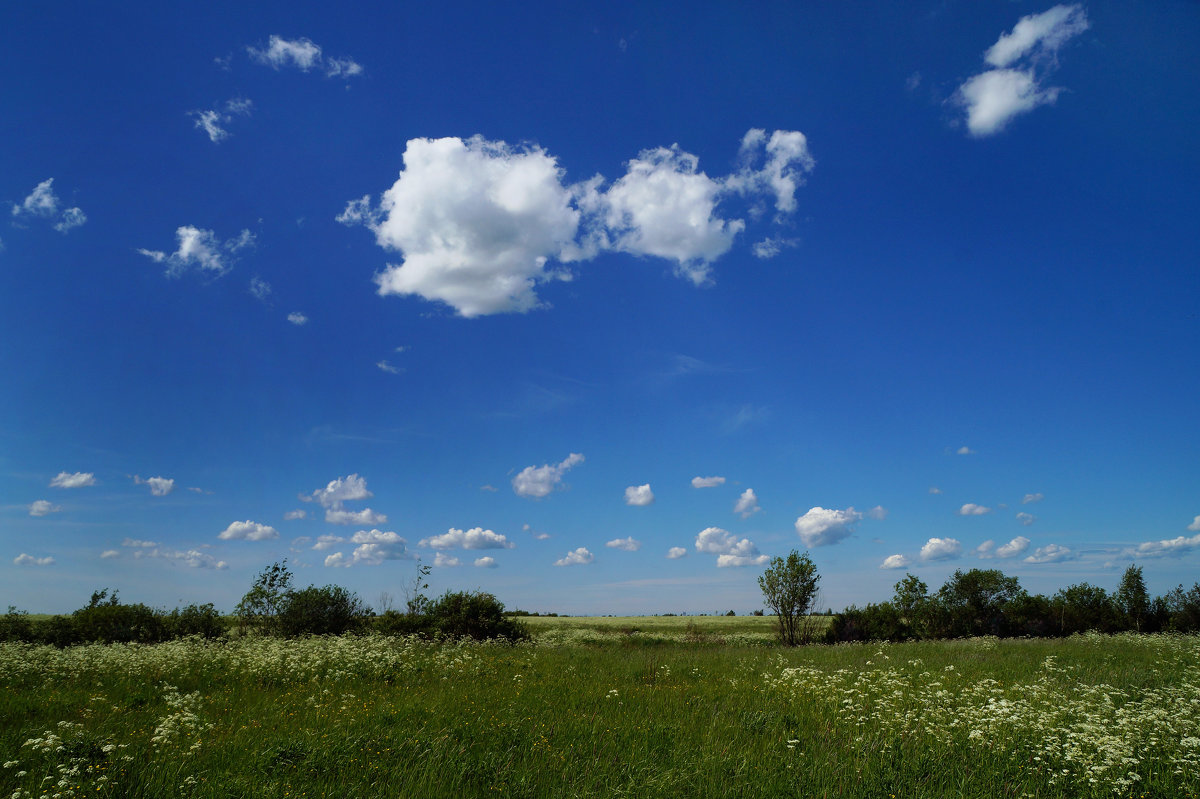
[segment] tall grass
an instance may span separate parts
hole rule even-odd
[[[617,631],[623,643],[571,643],[569,629],[523,645],[429,643],[376,636],[287,640],[256,638],[56,649],[15,644],[0,646],[0,797],[57,797],[696,796],[1022,797],[1131,796],[1193,797],[1200,792],[1200,641],[1192,636],[1082,636],[1064,640],[973,640],[785,649],[672,639],[638,644],[637,633]],[[693,635],[718,635],[709,627],[693,627]]]

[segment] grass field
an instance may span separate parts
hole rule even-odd
[[[1200,792],[1200,638],[1174,636],[1083,636],[1062,640],[971,640],[890,645],[817,646],[788,650],[740,639],[769,633],[770,617],[651,617],[647,619],[534,619],[529,620],[538,641],[525,645],[439,644],[377,636],[292,640],[237,638],[211,643],[188,639],[154,646],[88,646],[63,649],[0,644],[0,797],[214,797],[539,796],[1194,797]]]

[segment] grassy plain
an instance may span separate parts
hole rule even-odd
[[[654,617],[671,623],[658,631],[643,619],[530,619],[537,641],[524,645],[434,644],[375,636],[294,640],[237,638],[216,642],[187,640],[152,646],[84,646],[64,650],[15,644],[0,646],[0,797],[373,797],[390,796],[873,797],[1196,797],[1200,790],[1200,638],[1174,636],[1081,636],[1064,640],[972,640],[888,645],[813,646],[791,650],[740,641],[772,618]]]

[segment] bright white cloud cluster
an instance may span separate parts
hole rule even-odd
[[[802,542],[809,548],[835,544],[852,534],[854,524],[863,518],[863,514],[850,507],[844,510],[828,509],[818,506],[812,508],[796,520],[794,526]]]
[[[50,487],[63,488],[76,488],[96,485],[96,481],[93,473],[88,473],[78,472],[74,473],[60,472],[57,476],[52,479],[50,483]]]
[[[439,568],[446,567],[456,567],[461,566],[461,562],[457,557],[449,555],[443,552],[437,552],[435,556],[434,566]]]
[[[237,253],[255,243],[255,236],[246,228],[236,237],[221,242],[214,232],[185,224],[176,229],[177,248],[173,253],[139,248],[137,252],[160,264],[166,264],[166,276],[178,277],[192,268],[212,277],[219,277],[227,273],[235,262]]]
[[[999,558],[1003,559],[1015,557],[1025,552],[1031,543],[1029,538],[1022,536],[1017,536],[1008,543],[998,547],[989,539],[976,548],[976,553],[981,559]]]
[[[707,488],[716,487],[722,485],[726,482],[726,478],[720,476],[704,477],[698,476],[691,479],[691,485],[695,488]]]
[[[478,568],[498,568],[498,563],[492,556],[481,556],[483,557],[476,558],[473,565]]]
[[[354,564],[378,565],[387,560],[397,560],[412,559],[412,555],[406,551],[406,540],[394,532],[387,532],[374,529],[356,532],[351,538],[351,543],[358,544],[353,553],[353,560]]]
[[[684,547],[675,546],[669,549],[666,556],[667,559],[677,559],[685,557],[688,554],[688,550]]]
[[[952,538],[942,538],[934,537],[928,539],[920,552],[921,561],[937,561],[957,558],[961,555],[962,549],[960,542]]]
[[[18,566],[48,566],[55,564],[55,558],[48,556],[39,558],[24,553],[22,553],[13,559],[13,563]]]
[[[960,507],[957,513],[963,516],[976,516],[990,514],[992,509],[990,508],[973,503],[966,503]]]
[[[203,131],[213,143],[219,143],[230,136],[227,128],[229,124],[233,122],[235,116],[249,116],[253,106],[252,100],[242,98],[235,98],[228,101],[222,105],[212,109],[191,111],[187,114],[194,119],[194,126]]]
[[[555,561],[554,566],[585,565],[594,562],[594,556],[586,547],[579,547],[574,550],[569,552],[562,558]]]
[[[315,490],[309,495],[301,495],[300,500],[307,502],[316,502],[326,509],[325,520],[330,523],[349,526],[382,524],[387,522],[388,517],[369,508],[356,511],[345,510],[343,506],[345,502],[362,500],[374,496],[366,487],[366,480],[355,473],[329,482],[325,488]]]
[[[45,516],[51,513],[62,511],[62,507],[55,505],[46,500],[36,500],[28,506],[28,512],[30,516],[37,517]]]
[[[908,567],[911,563],[909,558],[901,554],[894,554],[884,559],[880,566],[880,569],[890,570]]]
[[[1143,542],[1127,551],[1135,557],[1151,557],[1174,556],[1184,554],[1200,547],[1200,531],[1196,534],[1189,537],[1180,536],[1170,539]],[[1200,516],[1187,530],[1200,530]]]
[[[38,184],[28,196],[19,204],[13,204],[11,210],[14,221],[21,222],[28,218],[57,219],[53,226],[57,231],[65,233],[86,223],[87,219],[86,214],[78,207],[65,208],[60,213],[60,201],[53,189],[53,177]]]
[[[770,559],[760,552],[751,540],[747,538],[738,539],[735,535],[721,528],[709,527],[699,533],[695,541],[695,549],[699,551],[718,555],[717,566],[721,568],[729,567],[766,565]]]
[[[992,68],[969,79],[959,87],[955,100],[966,112],[966,122],[969,133],[976,137],[992,135],[1003,129],[1014,117],[1055,101],[1061,89],[1043,86],[1044,77],[1056,67],[1056,52],[1069,40],[1090,27],[1082,5],[1057,5],[1042,13],[1023,17],[1009,33],[1003,34],[985,54],[984,60]]]
[[[528,466],[516,475],[512,480],[512,486],[515,493],[519,496],[531,498],[542,498],[548,495],[559,487],[566,472],[574,466],[585,461],[584,455],[577,453],[570,453],[568,457],[558,464],[546,464],[540,467]]]
[[[653,493],[649,484],[645,484],[640,486],[630,486],[625,489],[625,503],[630,506],[647,506],[653,503],[655,498]]]
[[[631,536],[624,538],[619,538],[608,541],[605,545],[606,547],[626,551],[638,551],[641,547],[641,542],[637,541]]]
[[[510,549],[515,548],[515,544],[509,541],[504,535],[496,533],[492,530],[478,527],[465,530],[450,527],[447,533],[422,539],[418,543],[418,547],[426,547],[438,550],[457,549],[477,550],[486,549]]]
[[[373,231],[380,247],[399,252],[404,260],[375,275],[379,294],[413,295],[447,304],[464,317],[510,312],[525,312],[541,306],[535,286],[548,280],[571,278],[564,265],[590,259],[605,250],[673,260],[678,273],[698,284],[708,281],[711,263],[729,250],[745,221],[722,218],[717,207],[724,198],[740,195],[752,199],[770,196],[779,215],[795,210],[794,192],[813,165],[804,135],[796,131],[751,131],[743,140],[742,170],[722,178],[712,178],[699,170],[697,157],[675,146],[647,149],[626,164],[626,173],[608,188],[601,176],[567,186],[557,159],[536,145],[518,147],[476,136],[470,138],[412,139],[407,142],[400,176],[375,207],[369,195],[349,202],[337,221],[350,225],[363,224]]]
[[[350,58],[324,58],[321,46],[304,37],[292,40],[285,39],[277,35],[271,35],[265,48],[248,47],[247,50],[251,58],[278,71],[285,67],[293,67],[305,72],[315,69],[320,69],[329,77],[352,77],[363,73],[363,67]]]
[[[758,503],[758,499],[752,488],[747,488],[740,496],[733,509],[734,514],[739,514],[744,520],[762,510]]]
[[[325,514],[325,520],[329,523],[348,526],[369,525],[374,525],[386,523],[388,519],[387,515],[368,508],[357,511],[329,508]]]
[[[1074,558],[1074,553],[1067,547],[1056,544],[1051,544],[1037,548],[1033,553],[1025,558],[1024,562],[1033,564],[1052,563]]]
[[[217,536],[222,540],[236,540],[259,541],[279,538],[279,533],[274,527],[247,520],[233,522]]]
[[[165,496],[169,494],[173,491],[175,484],[174,479],[161,477],[153,477],[144,479],[137,475],[133,477],[135,485],[148,485],[153,496]]]

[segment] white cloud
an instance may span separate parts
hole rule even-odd
[[[794,526],[802,542],[809,548],[837,543],[851,534],[855,523],[863,518],[863,514],[850,507],[845,510],[827,509],[818,506],[812,508],[796,520]]]
[[[886,519],[888,515],[888,510],[881,506],[877,505],[866,512],[866,517],[876,520],[880,520],[881,521]]]
[[[1017,536],[1007,543],[997,548],[994,541],[989,539],[976,548],[976,553],[981,559],[1000,558],[1011,558],[1019,555],[1026,551],[1031,542],[1027,537]]]
[[[325,72],[327,77],[350,77],[361,75],[364,71],[362,66],[350,58],[330,58],[325,61],[326,67]]]
[[[238,540],[259,541],[279,538],[278,530],[270,526],[247,520],[234,522],[217,536],[222,540]]]
[[[625,489],[625,504],[632,506],[647,506],[653,503],[655,499],[654,495],[649,484],[645,484],[640,486],[630,486]]]
[[[321,551],[335,548],[345,541],[344,537],[335,535],[319,535],[316,542],[312,547],[313,550]]]
[[[101,553],[100,558],[103,559],[111,559],[120,557],[120,552],[117,550],[106,550]]]
[[[292,325],[301,326],[308,324],[309,318],[304,313],[296,311],[288,313],[287,319]]]
[[[337,509],[341,508],[344,502],[365,499],[375,496],[366,488],[366,480],[355,473],[342,478],[338,478],[329,482],[325,488],[313,491],[309,496],[300,496],[303,501],[315,501],[324,507]]]
[[[752,252],[754,256],[760,259],[765,260],[773,258],[780,254],[784,248],[788,248],[798,246],[799,241],[795,239],[789,239],[773,237],[769,237],[761,241],[755,243],[752,247]]]
[[[156,549],[140,549],[133,554],[136,559],[148,558],[161,559],[178,562],[192,568],[212,569],[223,570],[228,568],[227,562],[218,559],[208,554],[195,549],[187,550],[182,550]]]
[[[435,556],[434,563],[434,567],[456,567],[461,566],[461,562],[457,557],[449,555],[443,552],[437,552]]]
[[[1042,86],[1042,78],[1055,68],[1057,51],[1064,43],[1090,26],[1081,5],[1058,5],[1040,14],[1023,17],[1010,33],[1002,35],[985,54],[985,61],[993,68],[970,78],[959,87],[954,101],[966,111],[967,129],[972,136],[981,137],[999,132],[1015,117],[1056,100],[1061,89]]]
[[[59,213],[59,199],[53,189],[53,177],[38,184],[28,196],[19,204],[13,204],[11,208],[13,217],[19,222],[29,217],[51,219],[58,215],[59,220],[53,225],[56,230],[65,233],[84,224],[87,220],[86,214],[78,207],[68,208]]]
[[[143,479],[136,474],[133,479],[135,484],[149,486],[152,496],[165,496],[171,493],[174,488],[175,479],[160,477],[162,476]]]
[[[227,127],[233,120],[235,116],[249,116],[254,105],[249,99],[241,98],[236,98],[228,101],[222,106],[213,109],[189,111],[187,115],[194,119],[194,127],[204,131],[212,143],[219,143],[230,136]]]
[[[512,483],[514,492],[519,496],[534,498],[541,498],[547,496],[559,486],[566,471],[585,460],[584,455],[577,453],[572,453],[565,459],[557,465],[546,464],[540,467],[529,466],[524,469],[513,478]]]
[[[386,523],[388,519],[386,514],[376,512],[369,508],[358,511],[351,511],[334,508],[328,508],[325,513],[325,521],[329,523],[348,526],[363,525],[374,525]]]
[[[474,566],[480,568],[498,568],[498,563],[492,556],[484,556],[476,559],[474,562]]]
[[[47,515],[51,513],[58,512],[62,510],[61,506],[57,506],[46,500],[36,500],[28,506],[28,512],[30,516],[39,517]]]
[[[1029,504],[1039,502],[1044,499],[1044,494],[1040,493],[1029,493],[1025,495],[1022,500],[1022,504]]]
[[[472,550],[489,549],[511,549],[517,546],[502,535],[488,529],[477,527],[466,530],[451,528],[444,534],[422,539],[417,543],[419,547],[426,547],[439,550],[454,549],[468,549]]]
[[[1024,526],[1029,526],[1033,524],[1037,517],[1033,514],[1025,512],[1018,512],[1015,518]]]
[[[1037,548],[1034,553],[1024,559],[1024,562],[1031,563],[1052,563],[1070,559],[1074,557],[1072,552],[1069,548],[1055,544],[1051,544]]]
[[[353,551],[353,562],[369,565],[378,565],[387,560],[397,560],[412,559],[413,555],[406,550],[406,540],[393,532],[387,532],[373,529],[369,531],[359,531],[352,536],[351,542],[360,545]]]
[[[666,556],[667,559],[677,559],[685,557],[688,553],[688,550],[684,547],[680,547],[676,546],[669,549]]]
[[[151,541],[135,539],[127,537],[122,540],[122,546],[132,548],[150,548],[157,547],[159,543]]]
[[[901,554],[894,554],[884,559],[879,568],[886,570],[904,568],[908,567],[911,563],[910,559]]]
[[[769,558],[761,553],[749,538],[737,539],[735,535],[721,528],[709,527],[699,533],[695,541],[695,548],[699,551],[718,555],[717,566],[722,568],[740,566],[763,565],[769,562]]]
[[[249,291],[255,298],[265,302],[267,301],[272,292],[272,288],[270,284],[259,277],[256,276],[251,278],[249,285]]]
[[[528,532],[537,540],[545,540],[551,537],[548,533],[537,531],[535,531],[532,526],[526,523],[522,526],[523,531]]]
[[[341,552],[337,552],[325,557],[323,563],[325,567],[333,568],[342,567],[349,567],[350,563],[346,561],[345,555]]]
[[[138,249],[139,253],[158,263],[167,263],[166,276],[178,277],[191,268],[195,268],[206,274],[218,277],[228,272],[232,267],[235,253],[254,244],[255,236],[248,230],[244,230],[236,237],[220,242],[214,232],[188,225],[177,227],[176,235],[178,243],[176,251],[168,255],[161,251]]]
[[[740,496],[733,509],[734,514],[740,514],[744,520],[761,510],[756,496],[752,488],[747,488]]]
[[[282,518],[287,521],[303,519],[307,517],[307,511],[302,509],[287,511]]]
[[[975,454],[975,451],[964,445],[956,450],[956,454],[961,455],[966,455]]]
[[[936,486],[930,486],[928,493],[932,495],[939,495],[943,493],[942,489]]]
[[[96,485],[96,481],[93,473],[86,473],[78,472],[71,474],[65,472],[61,472],[49,483],[50,487],[65,488],[76,488]]]
[[[1200,531],[1200,515],[1198,515],[1194,518],[1193,522],[1188,525],[1186,529],[1195,532]]]
[[[254,60],[278,70],[286,66],[293,66],[303,71],[307,71],[320,64],[322,48],[303,36],[294,40],[288,40],[276,35],[271,35],[267,47],[263,49],[248,47],[247,51]]]
[[[384,372],[391,374],[401,374],[404,370],[391,364],[385,359],[376,363],[377,368]]]
[[[39,558],[24,553],[19,554],[12,562],[18,566],[48,566],[55,564],[55,559],[50,556]]]
[[[726,478],[721,476],[703,477],[699,476],[692,478],[691,483],[694,488],[705,488],[716,487],[722,485],[726,482]]]
[[[794,131],[754,132],[743,145],[743,169],[724,178],[712,178],[699,170],[697,157],[674,146],[647,149],[626,164],[626,173],[608,188],[602,175],[568,187],[556,158],[537,145],[518,147],[481,137],[408,140],[400,176],[374,207],[370,195],[349,201],[337,221],[349,225],[364,225],[374,232],[379,246],[402,254],[402,264],[390,264],[376,276],[379,294],[415,295],[448,305],[463,317],[532,310],[542,305],[535,288],[544,281],[571,278],[559,265],[588,260],[606,249],[675,261],[677,273],[700,285],[709,280],[711,263],[729,250],[745,221],[721,218],[717,206],[726,196],[772,197],[779,215],[795,210],[794,192],[812,163],[803,134]],[[767,250],[784,246],[785,240],[768,239]],[[759,169],[749,167],[761,155],[764,163]]]
[[[554,562],[554,566],[564,566],[589,564],[593,562],[594,556],[589,550],[584,547],[580,547],[567,553],[564,557]]]
[[[1189,537],[1178,536],[1177,538],[1143,542],[1127,551],[1133,556],[1146,557],[1171,556],[1183,554],[1200,547],[1200,532],[1196,535]],[[1200,524],[1194,523],[1188,527],[1189,531],[1198,528]]]
[[[952,538],[934,538],[929,539],[920,551],[920,558],[924,561],[933,561],[953,559],[960,556],[962,549],[959,541]]]
[[[985,515],[991,513],[990,508],[972,503],[966,503],[957,511],[958,515],[967,516],[972,516]]]
[[[605,546],[609,548],[618,549],[626,551],[638,551],[641,547],[641,542],[637,541],[631,535],[630,537],[614,539],[606,542]]]

